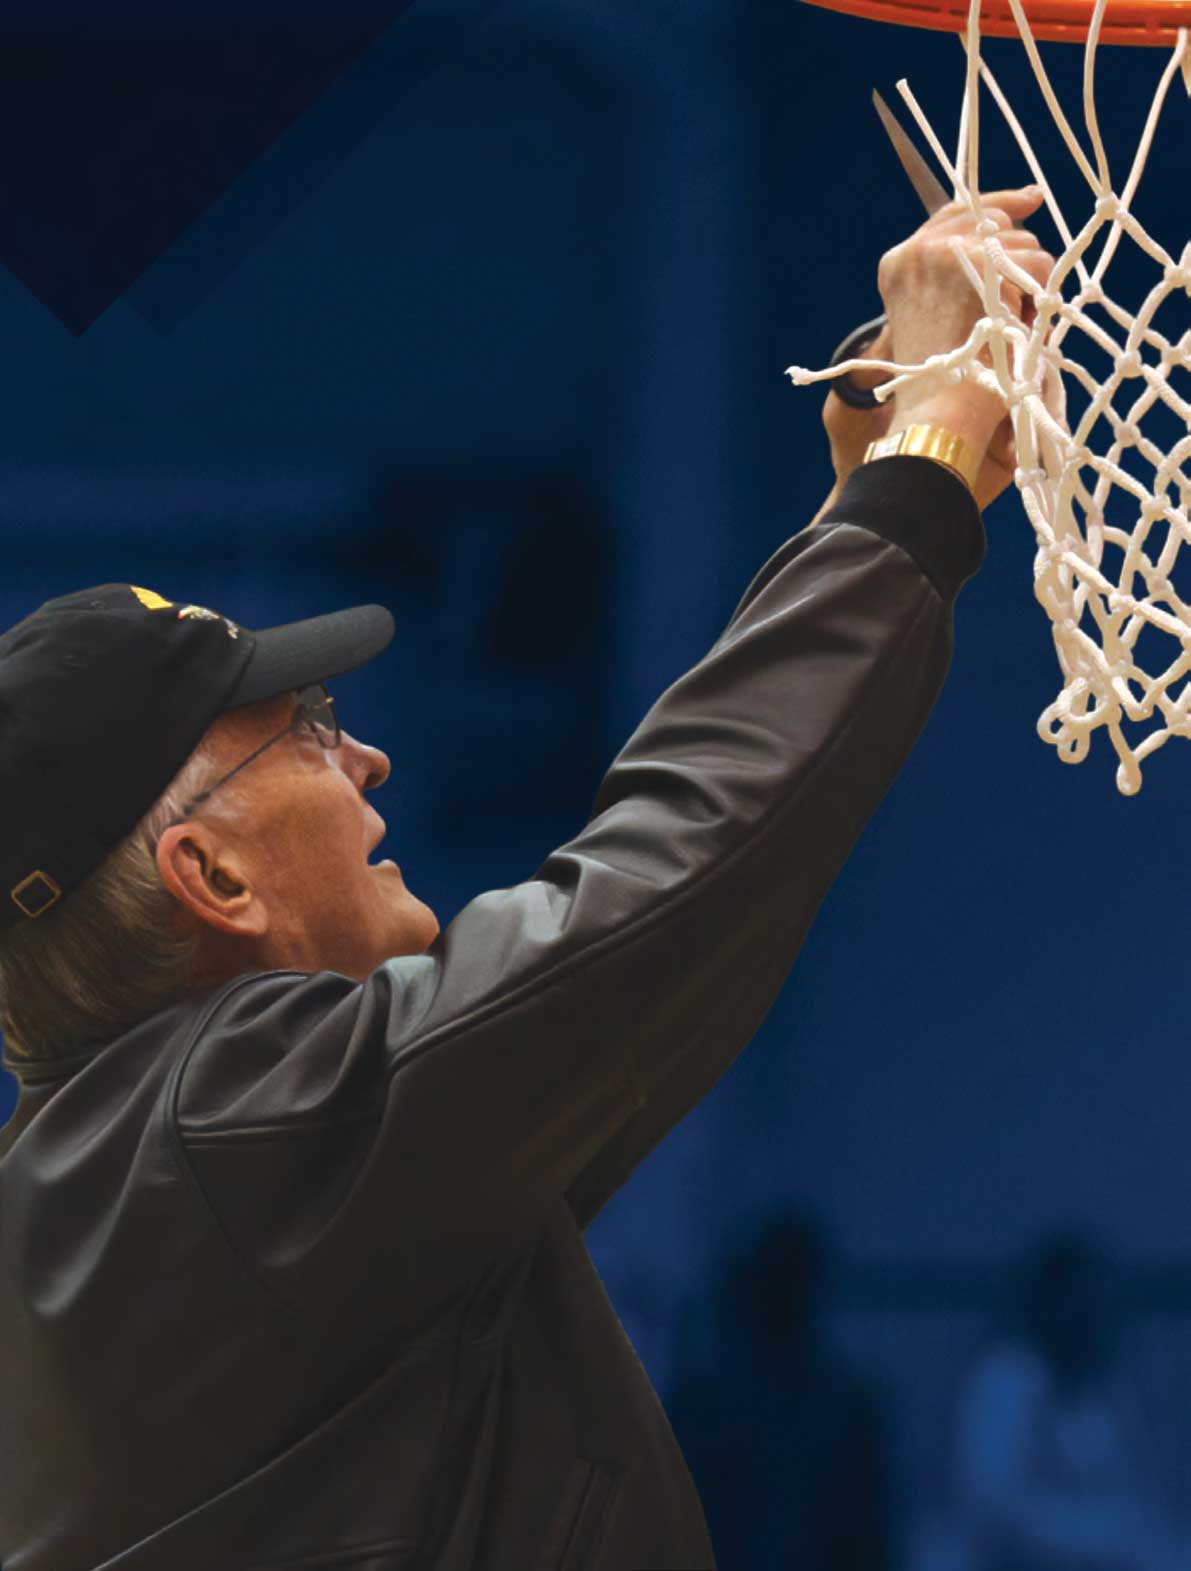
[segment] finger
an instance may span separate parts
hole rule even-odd
[[[1006,279],[1003,285],[1005,303],[1012,314],[1020,319],[1027,330],[1031,330],[1037,318],[1037,306],[1032,292],[1024,291]],[[1014,259],[1036,282],[1040,292],[1047,286],[1053,266],[1053,258],[1036,252],[1025,265],[1020,257]]]
[[[932,244],[944,242],[958,235],[969,237],[978,245],[984,237],[979,234],[977,221],[970,212],[964,211],[956,214],[944,223],[924,225],[917,238]],[[1036,248],[1040,245],[1039,237],[1030,230],[1020,227],[1021,214],[1012,215],[1001,208],[991,207],[985,210],[984,218],[992,220],[996,228],[995,239],[1003,245],[1010,243],[1010,236],[1014,245],[1030,244]]]
[[[1044,193],[1040,187],[1033,185],[991,192],[981,193],[980,198],[983,207],[995,206],[1020,210],[1038,205],[1044,198]],[[956,198],[947,206],[960,207],[966,211],[971,211],[971,205],[968,200]]]
[[[1047,287],[1056,264],[1055,258],[1048,253],[1038,250],[1014,252],[1011,257],[1014,266],[1024,272],[1036,282],[1040,290]],[[1007,280],[1007,287],[1016,287]]]
[[[1014,260],[1042,286],[1046,285],[1056,265],[1056,260],[1051,254],[1040,251],[1030,251],[1016,254]]]
[[[1056,258],[1042,247],[1037,236],[1025,230],[1012,230],[995,237],[1000,248],[1016,267],[1026,272],[1044,287],[1057,264]],[[983,238],[974,235],[969,238],[968,251],[974,261],[979,261],[983,254]]]
[[[948,208],[941,209],[923,228],[929,228],[933,231],[942,230],[971,231],[974,227],[977,219],[966,204],[949,204]],[[1008,230],[1013,226],[1013,220],[1006,209],[995,206],[985,206],[983,217],[994,219],[999,229]]]
[[[1031,236],[1028,244],[1021,240],[1010,246],[998,235],[998,243],[1008,259],[1012,261],[1014,266],[1032,272],[1040,266],[1048,271],[1056,265],[1056,258],[1042,247],[1037,237]],[[972,243],[968,249],[974,257],[980,257],[983,253],[982,242],[974,236]]]
[[[1044,193],[1039,186],[1032,185],[984,194],[981,199],[986,205],[990,203],[995,205],[1018,208],[1035,206],[1044,199]]]
[[[1043,265],[1048,272],[1057,265],[1056,257],[1046,249],[1037,236],[1021,231],[1011,231],[1007,234],[995,236],[997,243],[1014,264],[1032,271],[1036,265]],[[978,241],[972,250],[979,251],[980,247]]]
[[[1018,244],[1027,243],[1038,246],[1038,236],[1033,230],[1020,226],[1020,214],[1013,214],[1001,208],[991,207],[985,210],[985,216],[993,218],[1001,232],[996,237],[1001,244]],[[975,226],[971,214],[961,215],[958,221],[962,223],[966,218],[967,225],[974,230]]]
[[[1044,201],[1044,194],[1039,187],[1028,187],[1017,190],[1005,191],[984,194],[981,198],[983,216],[993,216],[1007,225],[1011,221],[1008,215],[1023,216],[1037,209]],[[958,218],[974,219],[971,202],[963,199],[954,199],[939,209],[928,221],[930,228],[953,222]]]

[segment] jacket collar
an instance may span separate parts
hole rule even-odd
[[[57,1059],[30,1059],[5,1053],[2,1060],[4,1067],[17,1076],[20,1087],[15,1109],[11,1117],[0,1129],[0,1160],[6,1155],[22,1132],[49,1102],[58,1089],[96,1057],[96,1050]]]

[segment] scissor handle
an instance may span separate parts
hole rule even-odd
[[[862,350],[878,336],[887,323],[887,316],[883,314],[853,330],[836,349],[829,362],[831,366],[859,356]],[[832,387],[843,402],[853,408],[869,410],[879,407],[873,392],[857,388],[846,374],[833,380]]]

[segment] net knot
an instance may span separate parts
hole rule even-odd
[[[1062,540],[1038,541],[1035,563],[1035,577],[1037,578],[1048,569],[1060,563],[1068,548]],[[1070,618],[1065,618],[1060,622],[1055,623],[1064,630],[1069,632],[1074,630],[1075,624]],[[1041,480],[1046,478],[1045,471],[1040,469],[1027,472],[1028,477],[1037,477]]]
[[[1084,284],[1080,293],[1080,304],[1104,305],[1106,298],[1105,292],[1098,281],[1093,276]]]
[[[1113,220],[1117,217],[1121,209],[1119,198],[1115,194],[1110,192],[1097,199],[1094,210],[1097,218]]]
[[[1121,356],[1117,362],[1118,371],[1123,378],[1130,378],[1139,376],[1143,374],[1143,364],[1140,354],[1137,349],[1132,349]]]

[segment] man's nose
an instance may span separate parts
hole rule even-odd
[[[383,784],[391,773],[390,760],[382,750],[361,742],[345,731],[341,731],[340,753],[343,767],[362,791],[372,790]]]

